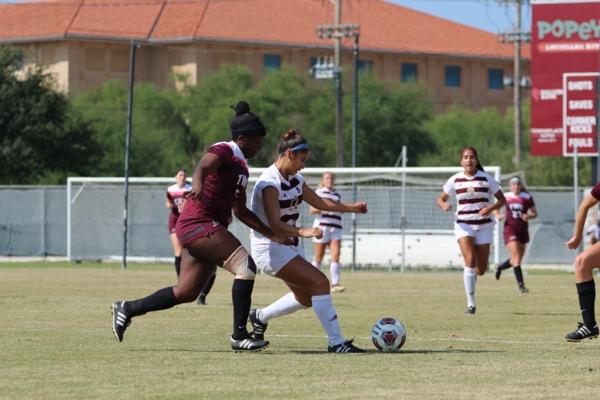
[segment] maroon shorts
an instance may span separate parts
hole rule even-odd
[[[183,247],[186,247],[190,244],[201,238],[208,236],[217,231],[224,228],[228,228],[226,226],[217,221],[207,221],[194,218],[187,218],[180,217],[177,222],[176,227],[176,233],[179,240]]]
[[[521,243],[529,243],[529,235],[527,229],[516,229],[509,226],[505,226],[503,230],[503,234],[505,245],[512,241],[517,241]]]

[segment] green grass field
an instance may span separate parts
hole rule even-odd
[[[116,263],[26,263],[0,264],[0,399],[382,399],[559,399],[596,398],[600,373],[600,339],[568,344],[563,338],[581,320],[572,274],[533,272],[525,277],[530,293],[522,296],[510,271],[497,282],[491,273],[478,280],[476,316],[464,315],[465,301],[461,272],[342,272],[342,282],[349,290],[333,296],[344,335],[369,350],[367,354],[327,354],[327,340],[312,309],[271,321],[266,334],[272,345],[261,353],[241,354],[232,352],[229,345],[232,310],[230,303],[231,275],[221,270],[205,307],[192,303],[135,318],[122,343],[115,341],[111,329],[111,302],[141,297],[176,282],[172,265],[131,264],[125,271]],[[388,316],[399,318],[406,325],[408,340],[400,353],[379,353],[370,342],[370,328],[379,318]],[[254,306],[263,307],[287,292],[281,281],[259,274],[254,293]]]

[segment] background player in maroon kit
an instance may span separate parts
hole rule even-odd
[[[583,322],[579,324],[578,329],[566,335],[565,338],[571,342],[577,342],[587,338],[591,339],[599,336],[599,329],[595,317],[595,301],[596,295],[595,282],[593,276],[593,269],[600,267],[600,242],[589,247],[575,258],[575,279],[578,296]],[[589,209],[596,206],[600,200],[600,182],[595,185],[590,193],[584,199],[579,206],[576,218],[573,237],[566,244],[569,249],[577,249],[582,241],[583,230]]]
[[[234,351],[258,351],[269,345],[268,341],[254,339],[248,332],[246,327],[251,304],[251,299],[256,271],[255,263],[241,243],[227,228],[233,211],[235,216],[246,225],[277,242],[284,242],[286,237],[275,234],[258,219],[246,206],[246,191],[249,175],[247,160],[253,158],[262,147],[266,129],[257,116],[251,112],[247,102],[239,102],[236,108],[236,115],[230,124],[232,141],[218,143],[210,147],[199,162],[194,172],[191,191],[176,225],[176,233],[183,247],[181,270],[176,286],[163,288],[146,297],[131,301],[113,302],[113,331],[117,340],[122,341],[123,336],[133,317],[147,313],[171,308],[179,304],[194,301],[218,265],[234,275],[232,290],[233,314],[234,318],[231,346]]]
[[[529,290],[525,287],[522,273],[521,264],[529,239],[528,226],[528,221],[537,217],[538,215],[533,198],[530,194],[526,192],[519,177],[514,177],[509,180],[510,188],[510,192],[505,193],[506,202],[505,215],[502,215],[498,212],[494,213],[499,220],[505,219],[503,234],[505,244],[510,254],[510,258],[498,267],[495,275],[496,279],[500,279],[502,271],[512,266],[521,293],[527,293]]]
[[[182,247],[176,234],[175,230],[176,222],[185,203],[187,194],[191,191],[192,185],[187,182],[187,175],[185,169],[181,168],[176,172],[175,176],[176,183],[167,188],[166,199],[166,207],[171,210],[168,221],[169,234],[174,251],[175,263],[175,268],[177,276],[179,276],[180,270]]]

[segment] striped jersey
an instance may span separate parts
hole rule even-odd
[[[466,223],[470,225],[479,226],[494,222],[490,216],[483,217],[478,214],[480,210],[490,205],[494,194],[498,192],[501,188],[498,182],[492,176],[485,172],[478,170],[475,175],[468,177],[463,171],[451,176],[443,186],[443,192],[449,195],[456,194],[457,209],[455,215],[455,223]]]
[[[316,215],[314,222],[313,227],[332,227],[342,229],[342,213],[338,212],[327,211],[323,211]],[[320,197],[329,199],[336,202],[340,202],[341,198],[340,194],[334,190],[330,190],[326,187],[322,187],[315,191]]]
[[[279,194],[280,220],[292,226],[297,226],[296,223],[300,216],[300,206],[302,202],[304,178],[298,173],[288,178],[289,180],[284,179],[274,164],[273,164],[260,176],[254,187],[251,200],[251,209],[267,227],[269,224],[264,209],[262,191],[265,187],[272,186],[278,190]],[[252,239],[257,243],[269,243],[270,239],[266,237],[259,232],[252,230],[251,235]],[[294,244],[298,246],[298,238],[294,238]]]
[[[189,182],[185,182],[184,187],[179,187],[176,183],[168,187],[166,196],[170,201],[172,205],[171,212],[176,215],[179,215],[185,203],[186,196],[188,192],[192,190],[192,186]]]

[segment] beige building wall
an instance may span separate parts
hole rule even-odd
[[[207,74],[220,68],[224,63],[243,64],[251,70],[255,80],[264,77],[264,55],[279,55],[282,64],[292,64],[299,70],[308,73],[312,57],[328,57],[332,55],[332,50],[222,43],[190,42],[186,43],[142,44],[136,50],[135,82],[151,82],[161,87],[182,87],[181,81],[177,83],[175,77],[185,77],[189,85],[195,85]],[[359,60],[372,62],[373,72],[378,79],[400,81],[402,63],[413,63],[417,65],[417,78],[426,84],[436,112],[443,112],[455,102],[461,102],[475,111],[485,107],[496,107],[501,113],[513,105],[513,87],[507,87],[501,90],[488,89],[488,72],[490,68],[503,69],[505,77],[513,74],[512,60],[502,60],[467,58],[419,54],[398,54],[359,52]],[[22,45],[56,77],[58,89],[69,92],[83,91],[94,85],[100,84],[110,79],[118,79],[128,83],[131,46],[129,42],[115,42],[84,40],[62,40]],[[461,70],[461,87],[445,87],[445,66],[458,66]],[[352,48],[344,48],[341,57],[343,74],[352,74],[353,62]],[[529,75],[529,62],[522,65],[522,75]]]

